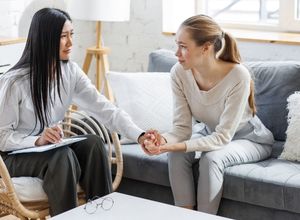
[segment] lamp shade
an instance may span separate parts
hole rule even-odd
[[[69,0],[67,10],[70,14],[73,19],[83,20],[98,21],[128,21],[130,16],[130,0]]]

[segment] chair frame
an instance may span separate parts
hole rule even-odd
[[[84,113],[74,110],[70,108],[67,112],[64,120],[62,123],[63,129],[65,136],[76,136],[77,134],[72,131],[71,128],[75,128],[84,134],[100,134],[101,138],[107,143],[108,151],[108,157],[111,165],[113,164],[117,166],[117,170],[113,182],[113,190],[115,191],[119,185],[121,181],[123,172],[123,159],[122,155],[120,142],[118,136],[116,132],[111,133],[112,143],[105,127],[101,124],[98,125],[93,119]],[[49,206],[48,201],[25,202],[21,202],[18,198],[10,175],[4,162],[1,156],[0,157],[0,216],[11,214],[16,216],[21,219],[45,219],[49,214]],[[82,199],[84,198],[84,193],[78,193],[78,198],[79,204],[86,202]],[[92,124],[95,130],[87,123],[88,121],[91,125]],[[114,157],[113,154],[113,147],[114,149]],[[85,119],[87,122],[81,120]],[[78,124],[74,124],[75,121]],[[82,128],[83,126],[86,130]]]

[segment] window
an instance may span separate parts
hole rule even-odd
[[[179,15],[180,19],[173,19],[172,27],[166,23],[163,23],[163,32],[175,32],[180,23],[186,18],[195,14],[206,14],[212,17],[224,27],[231,28],[263,30],[286,31],[300,32],[300,0],[188,0],[163,0],[163,18],[168,17],[168,14]],[[177,22],[176,25],[173,23]]]
[[[249,24],[258,22],[267,24],[278,23],[279,4],[279,0],[262,0],[264,1],[256,0],[213,0],[207,1],[205,1],[206,6],[205,10],[207,14],[215,18],[216,20],[228,23],[249,23]]]

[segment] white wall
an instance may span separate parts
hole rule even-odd
[[[63,0],[0,0],[0,38],[15,37],[21,36],[22,37],[27,37],[28,32],[31,20],[34,13],[39,9],[48,6],[52,6],[64,9],[66,6]],[[83,63],[86,48],[92,46],[95,42],[95,26],[94,22],[75,21],[73,22],[75,31],[74,40],[74,44],[73,48],[72,59],[79,64],[82,65]],[[93,81],[95,77],[95,68],[96,67],[92,66],[89,73],[89,76]],[[21,53],[12,55],[16,57],[17,61]]]
[[[21,14],[26,3],[26,0],[0,0],[0,37],[5,36],[13,36],[13,37],[17,36],[18,32],[18,24]]]
[[[103,28],[105,44],[112,49],[109,57],[111,69],[121,71],[147,71],[147,66],[148,54],[152,51],[159,48],[167,48],[172,49],[175,45],[172,37],[166,36],[161,33],[162,29],[162,11],[161,13],[162,4],[162,0],[131,0],[131,14],[130,21],[121,23],[104,23],[104,28]]]

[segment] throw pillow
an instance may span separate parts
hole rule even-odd
[[[131,117],[134,123],[135,123],[142,129],[147,130],[152,128],[157,130],[162,133],[169,131],[172,127],[173,105],[170,78],[170,73],[154,72],[123,73],[121,72],[109,72],[107,76],[115,98],[117,106],[126,111]],[[121,139],[121,143],[130,143],[122,137]],[[129,141],[132,143],[135,141]]]
[[[282,153],[279,158],[294,161],[300,161],[300,110],[299,112],[300,106],[300,92],[295,92],[295,93],[289,96],[287,100],[288,101],[288,105],[287,107],[289,112],[288,115],[288,127],[286,133],[287,137],[286,141],[284,145],[284,149]]]

